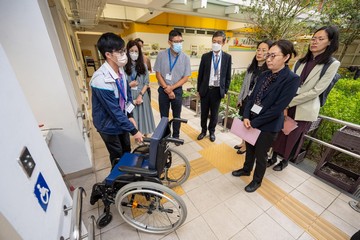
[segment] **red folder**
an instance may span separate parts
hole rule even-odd
[[[285,135],[289,135],[289,133],[298,127],[298,126],[297,122],[290,117],[289,116],[285,116],[284,123],[284,128],[282,130]]]

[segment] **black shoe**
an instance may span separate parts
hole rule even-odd
[[[90,204],[93,205],[100,199],[102,198],[102,193],[99,186],[97,185],[99,184],[94,184],[92,188],[92,192],[90,198]]]
[[[215,134],[214,133],[210,133],[210,141],[213,142],[214,142],[216,138],[215,139]]]
[[[288,166],[288,162],[287,160],[283,160],[272,168],[274,169],[272,170],[277,171],[281,171]]]
[[[206,135],[206,133],[203,133],[203,132],[199,134],[197,138],[197,140],[202,140]]]
[[[261,185],[262,184],[254,181],[251,181],[250,184],[249,184],[245,187],[245,191],[248,192],[253,192],[257,190]]]
[[[250,172],[247,172],[243,169],[239,169],[234,171],[233,170],[232,175],[236,177],[243,176],[250,176]]]
[[[175,144],[175,146],[180,146],[182,144],[177,142],[173,144]],[[178,137],[174,137],[172,138],[179,139],[179,137]]]
[[[269,167],[276,163],[277,162],[277,158],[271,158],[267,160],[267,167]]]
[[[242,147],[238,145],[236,145],[235,144],[234,149],[240,149]]]
[[[243,150],[239,149],[237,150],[237,154],[244,154],[246,151],[247,150]]]

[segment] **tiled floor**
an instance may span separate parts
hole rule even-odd
[[[161,239],[168,240],[177,239],[181,240],[240,239],[248,240],[255,239],[289,240],[294,239],[304,240],[313,239],[349,239],[360,227],[360,213],[351,209],[348,203],[352,198],[347,194],[338,189],[331,186],[291,164],[283,172],[274,172],[271,168],[267,169],[266,176],[261,187],[255,193],[246,193],[243,188],[251,181],[251,177],[234,178],[231,174],[231,170],[241,167],[245,157],[237,154],[232,146],[240,142],[239,138],[228,132],[222,132],[220,126],[216,131],[216,140],[213,144],[207,138],[197,142],[196,137],[199,133],[200,127],[199,117],[195,117],[193,111],[183,108],[182,117],[188,120],[188,124],[182,124],[181,138],[185,139],[185,144],[176,148],[186,155],[191,165],[191,177],[182,186],[183,193],[181,197],[186,203],[188,214],[185,223],[174,232],[167,235],[157,235],[140,232],[130,226],[122,220],[116,209],[112,205],[113,221],[102,230],[96,229],[96,240],[127,239],[140,239],[144,240]],[[83,203],[83,220],[87,226],[88,216],[94,215],[96,219],[103,210],[98,202],[94,207],[88,203],[92,185],[96,182],[103,181],[110,170],[108,155],[103,143],[98,134],[94,130],[93,135],[94,168],[95,172],[69,181],[75,187],[82,186],[88,194]],[[153,110],[156,122],[160,119],[157,102],[157,92],[154,83],[152,93],[152,99]]]

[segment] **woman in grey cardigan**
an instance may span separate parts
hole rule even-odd
[[[251,93],[256,83],[258,77],[263,71],[268,70],[265,60],[265,56],[269,48],[272,43],[273,42],[269,40],[265,40],[258,43],[256,53],[251,63],[247,69],[246,75],[245,75],[238,99],[237,105],[239,108],[239,115],[243,117],[243,113],[248,97]],[[242,154],[246,152],[245,147],[244,141],[240,144],[234,146],[238,154]]]

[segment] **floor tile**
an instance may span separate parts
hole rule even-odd
[[[184,223],[185,224],[200,216],[200,214],[199,212],[194,205],[190,200],[186,194],[185,194],[180,197],[184,200],[187,210],[187,217]]]
[[[244,226],[238,218],[227,208],[225,204],[219,204],[219,205],[203,214],[203,217],[212,230],[215,234],[217,238],[221,240],[225,240],[228,239],[234,235],[243,228],[244,228]]]
[[[255,236],[246,228],[242,229],[241,231],[231,238],[231,240],[256,240]]]
[[[208,183],[210,187],[217,196],[223,201],[233,196],[240,191],[239,190],[239,189],[234,186],[234,184],[229,181],[225,176],[221,175],[220,176],[208,182]]]
[[[187,193],[187,194],[189,198],[200,213],[203,213],[207,211],[215,206],[221,202],[221,201],[217,195],[210,189],[208,184],[205,183],[199,187],[188,192]]]
[[[215,179],[220,176],[221,176],[221,173],[216,169],[211,169],[211,170],[205,173],[200,175],[200,179],[201,177],[205,182],[209,182],[214,179]]]
[[[307,180],[296,189],[311,199],[319,204],[323,207],[326,208],[333,202],[336,197],[336,196],[332,194],[315,184],[311,181]]]
[[[323,189],[336,196],[338,196],[340,193],[340,191],[336,189],[329,185],[330,184],[325,182],[321,179],[316,178],[318,177],[311,177],[310,176],[309,181],[315,184]]]
[[[276,235],[276,240],[290,240],[295,239],[279,224],[272,219],[268,214],[264,213],[259,217],[257,218],[251,223],[247,227],[249,230],[257,239],[262,240],[273,240]]]
[[[177,236],[176,232],[173,232],[169,234],[162,238],[160,239],[163,240],[179,240],[178,236]],[[145,239],[144,239],[142,240],[147,240]]]
[[[184,225],[179,228],[176,232],[179,238],[179,239],[184,240],[193,240],[191,239],[198,240],[215,240],[217,239],[215,235],[202,217],[201,216]]]
[[[360,213],[355,211],[349,206],[348,202],[346,202],[340,199],[336,199],[330,206],[328,209],[330,212],[342,219],[349,224],[357,229],[360,229]]]
[[[205,181],[201,178],[198,176],[193,178],[192,178],[186,181],[186,182],[181,185],[182,187],[185,192],[188,192],[194,189],[199,187],[205,183]]]
[[[266,176],[266,178],[275,184],[284,191],[288,193],[292,191],[293,191],[294,188],[292,187],[286,182],[277,177],[276,175],[272,174],[273,175]]]
[[[296,199],[309,208],[317,214],[319,215],[326,209],[320,205],[302,193],[296,190],[293,191],[289,194]]]
[[[295,223],[292,221],[285,215],[281,212],[275,207],[271,207],[267,212],[268,215],[274,220],[283,228],[294,238],[296,239],[300,237],[303,234],[304,230]]]
[[[321,214],[321,218],[322,217],[334,225],[345,233],[351,236],[357,231],[357,229],[349,224],[339,217],[327,210],[326,210]],[[360,220],[360,215],[359,217],[359,222]]]
[[[225,201],[225,205],[233,212],[242,223],[242,224],[246,226],[247,225],[253,221],[259,216],[263,213],[263,210],[259,207],[248,197],[242,192],[237,194],[233,197]]]
[[[289,185],[294,188],[298,187],[299,185],[303,183],[306,179],[300,176],[292,171],[288,168],[287,168],[282,171],[274,171],[274,176],[275,176]]]
[[[311,235],[306,232],[304,232],[298,240],[315,240]]]
[[[118,239],[125,240],[140,240],[140,237],[136,229],[125,223],[124,223],[120,225],[107,231],[102,233],[101,236],[101,240],[120,240]]]

